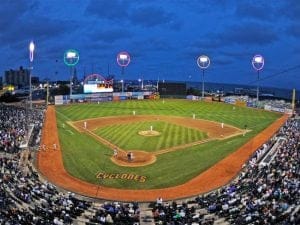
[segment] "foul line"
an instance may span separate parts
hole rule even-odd
[[[66,131],[68,131],[71,135],[75,135],[74,134],[71,130],[67,129]]]
[[[60,112],[56,110],[54,111],[61,115],[68,120],[71,121],[71,119]]]

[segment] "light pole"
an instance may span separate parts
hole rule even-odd
[[[158,78],[156,88],[156,89],[158,93],[159,83],[159,76]]]
[[[140,77],[138,80],[140,84],[140,86],[141,92],[144,88],[143,82],[144,84],[143,74],[141,79]]]
[[[30,106],[30,110],[32,110],[32,87],[31,76],[31,72],[33,68],[32,66],[34,57],[34,53],[35,45],[33,41],[31,41],[29,45],[29,58],[30,62],[29,75],[29,96]]]
[[[202,70],[202,99],[204,99],[204,70],[209,67],[210,63],[210,61],[209,57],[205,55],[200,55],[202,56],[199,56],[197,60],[197,64]]]
[[[72,88],[73,72],[73,67],[78,63],[79,59],[79,55],[78,51],[77,51],[73,49],[68,49],[64,54],[64,62],[69,68],[70,66],[70,102],[71,100],[72,92]]]
[[[123,94],[124,88],[124,80],[122,80],[124,79],[120,80],[121,84],[121,89]]]
[[[47,79],[47,83],[46,94],[46,106],[48,106],[49,102],[49,79]]]
[[[258,106],[259,98],[259,74],[260,70],[262,70],[264,66],[264,60],[263,56],[259,55],[255,55],[252,59],[252,64],[253,68],[257,71],[257,91],[256,96],[257,104]]]
[[[139,90],[141,90],[141,81],[142,81],[140,77],[138,80],[139,86]]]
[[[123,52],[118,53],[117,58],[117,62],[120,67],[121,67],[122,81],[123,81],[122,84],[122,93],[124,90],[124,74],[125,66],[126,68],[129,64],[131,59],[130,60],[130,56],[128,52],[123,51]]]

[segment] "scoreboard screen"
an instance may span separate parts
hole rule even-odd
[[[84,81],[83,88],[84,93],[94,93],[109,92],[113,92],[113,80],[108,80],[104,79],[101,75],[97,74],[92,74],[88,76],[87,76]]]
[[[91,93],[108,92],[113,92],[113,88],[112,85],[108,84],[101,84],[97,83],[99,84],[84,84],[84,93]]]

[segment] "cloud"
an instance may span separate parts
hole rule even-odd
[[[26,0],[14,1],[6,0],[2,0],[4,1],[1,1],[0,13],[1,17],[0,22],[0,28],[1,32],[6,31],[12,25],[28,10],[29,6],[28,2]]]
[[[284,5],[279,9],[279,13],[281,16],[285,16],[291,20],[295,22],[299,22],[300,20],[300,7],[299,0],[290,0],[288,1],[284,1]]]
[[[170,28],[170,29],[178,31],[182,28],[183,24],[181,21],[170,21],[170,23],[168,24]]]
[[[91,38],[99,41],[100,40],[107,43],[112,43],[117,41],[120,40],[126,39],[132,37],[132,33],[127,29],[119,28],[113,28],[115,29],[105,30],[101,30],[94,32],[94,33]]]
[[[193,42],[191,45],[192,47],[196,47],[202,50],[208,51],[206,50],[212,50],[223,46],[222,42],[216,38],[218,34],[216,33],[212,33],[214,34],[208,34],[207,36],[203,37],[202,37],[198,40]]]
[[[165,11],[160,7],[150,6],[143,6],[137,8],[132,11],[129,17],[130,20],[133,24],[142,26],[143,27],[153,27],[166,24],[174,24],[173,18],[172,14]]]
[[[227,10],[231,10],[232,8],[232,4],[227,0],[207,0],[195,1],[192,0],[188,1],[176,1],[176,4],[179,5],[180,9],[184,9],[184,11],[187,11],[192,12],[197,14],[210,13],[221,10],[223,12]],[[174,0],[170,0],[170,4],[174,4]]]
[[[242,50],[240,51],[234,50],[230,49],[232,50],[223,51],[223,50],[219,52],[220,54],[221,55],[225,57],[229,57],[234,59],[235,60],[245,59],[249,59],[249,55],[251,58],[253,55],[253,53],[248,51]]]
[[[299,24],[294,24],[290,26],[290,28],[289,26],[287,30],[288,34],[292,35],[294,38],[298,38],[299,40],[300,36],[300,28]]]
[[[37,18],[24,20],[26,19],[16,21],[15,25],[10,26],[8,30],[3,34],[0,37],[1,42],[7,43],[11,45],[17,44],[17,43],[33,39],[34,40],[40,39],[38,40],[49,39],[55,36],[55,38],[67,32],[76,28],[76,24],[71,21],[66,21],[54,20],[44,17],[35,17]]]
[[[168,51],[174,49],[172,45],[166,40],[162,38],[158,37],[156,38],[150,38],[145,40],[135,41],[133,44],[134,48],[141,52],[143,52],[143,54],[147,54],[145,53],[152,51],[150,52],[156,51],[154,52],[163,51]]]
[[[220,42],[223,42],[224,46],[237,44],[238,45],[267,45],[272,43],[278,40],[278,38],[277,34],[271,27],[257,23],[243,23],[245,24],[232,26],[225,30],[221,33],[219,33],[218,38]]]
[[[120,1],[122,0],[105,1],[91,0],[89,4],[86,9],[86,14],[95,15],[99,19],[105,19],[113,21],[117,24],[122,25],[129,23],[143,27],[149,28],[150,27],[155,27],[161,25],[168,25],[169,29],[177,30],[181,28],[182,24],[174,18],[174,14],[169,13],[164,10],[161,6],[161,2],[157,1],[151,2],[151,6],[146,2],[137,2],[134,4],[135,8],[132,7],[133,5],[131,1]]]
[[[217,34],[215,33],[213,34],[208,34],[207,36],[203,37],[199,37],[199,40],[194,41],[188,46],[183,50],[183,54],[182,57],[185,58],[185,57],[192,58],[196,60],[199,55],[204,54],[210,55],[217,49],[221,49],[219,48],[224,47],[224,43],[223,43],[217,38]]]
[[[97,16],[99,18],[107,19],[116,21],[119,20],[123,21],[127,19],[128,15],[128,11],[130,6],[130,1],[112,0],[113,1],[91,0],[89,4],[86,9],[86,14],[89,14]]]
[[[211,63],[216,66],[229,66],[234,63],[234,60],[227,58],[220,57],[216,57],[216,59],[215,57]]]
[[[298,45],[296,45],[293,50],[294,55],[295,53],[295,58],[298,58],[299,60],[300,56],[300,46]]]
[[[258,2],[252,2],[254,1],[248,2],[243,1],[239,1],[238,0],[236,9],[235,14],[241,18],[248,18],[260,20],[264,21],[267,20],[271,20],[274,16],[274,12],[273,4],[265,4],[260,1]]]
[[[106,42],[103,42],[100,40],[96,41],[88,41],[85,43],[84,44],[84,48],[90,51],[94,51],[96,52],[100,51],[97,49],[101,49],[101,51],[106,50],[111,50],[112,46],[111,44]]]

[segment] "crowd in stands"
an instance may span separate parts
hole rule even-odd
[[[21,144],[24,140],[26,135],[27,125],[25,110],[22,110],[12,109],[12,111],[10,106],[2,105],[0,107],[0,119],[1,117],[0,124],[0,151],[8,152],[12,152],[13,153],[18,151]]]
[[[173,225],[178,224],[214,224],[215,220],[222,218],[230,224],[242,225],[245,224],[260,224],[295,225],[300,224],[300,124],[300,120],[290,119],[279,131],[274,138],[255,152],[253,156],[245,166],[239,176],[232,182],[226,186],[216,191],[198,197],[181,204],[175,202],[169,203],[156,202],[156,204],[152,204],[152,209],[154,218],[157,224]],[[279,138],[285,140],[277,146],[276,154],[269,164],[260,164],[260,161],[267,152],[266,149],[270,149],[274,143]]]
[[[0,145],[0,224],[9,225],[28,224],[53,224],[57,225],[72,224],[80,217],[84,220],[86,224],[101,224],[132,225],[139,222],[139,205],[136,203],[109,203],[93,205],[91,201],[84,200],[83,197],[78,197],[73,193],[58,190],[55,186],[42,179],[35,170],[32,164],[32,150],[38,150],[40,139],[41,129],[43,124],[45,108],[35,108],[31,111],[20,106],[16,106],[0,104],[0,136],[1,140]],[[21,148],[23,142],[29,145],[24,149]],[[27,151],[30,146],[31,151]]]
[[[70,193],[64,193],[60,192],[52,185],[46,182],[42,182],[36,172],[31,169],[28,173],[24,174],[19,165],[20,163],[20,154],[16,154],[15,156],[11,157],[6,156],[1,158],[0,163],[1,175],[0,173],[1,185],[0,209],[1,207],[0,222],[2,224],[71,224],[73,219],[80,215],[89,205],[89,203],[77,199]]]
[[[165,202],[160,198],[150,205],[155,223],[159,225],[207,225],[212,224],[221,219],[229,224],[251,224],[255,225],[264,224],[295,225],[300,224],[300,134],[300,120],[291,118],[278,132],[273,138],[256,151],[248,163],[244,165],[240,175],[226,186],[215,191],[184,201]],[[87,224],[97,224],[134,225],[140,223],[140,211],[139,204],[135,202],[130,203],[112,202],[99,203],[60,189],[42,179],[35,170],[32,163],[31,151],[21,149],[22,143],[28,139],[28,124],[32,124],[32,131],[28,144],[33,148],[39,144],[39,139],[44,117],[44,108],[28,111],[21,107],[9,106],[0,104],[0,224],[9,225],[16,224],[53,224],[57,225],[70,224],[77,224],[76,221],[83,221]],[[282,141],[276,147],[276,151],[269,162],[261,165],[260,160],[265,157],[280,137]]]
[[[18,106],[5,105],[0,103],[0,138],[0,150],[9,153],[17,153],[20,149],[21,145],[27,142],[29,146],[33,146],[38,144],[39,140],[40,132],[43,124],[44,112],[43,108],[39,109],[35,109],[30,112],[26,107]],[[32,137],[28,140],[29,135]]]
[[[140,218],[140,210],[139,205],[137,202],[129,203],[122,203],[116,202],[112,203],[108,202],[106,202],[101,206],[102,207],[97,209],[95,214],[90,220],[90,222],[98,223],[103,224],[126,225],[130,225],[139,224]]]

